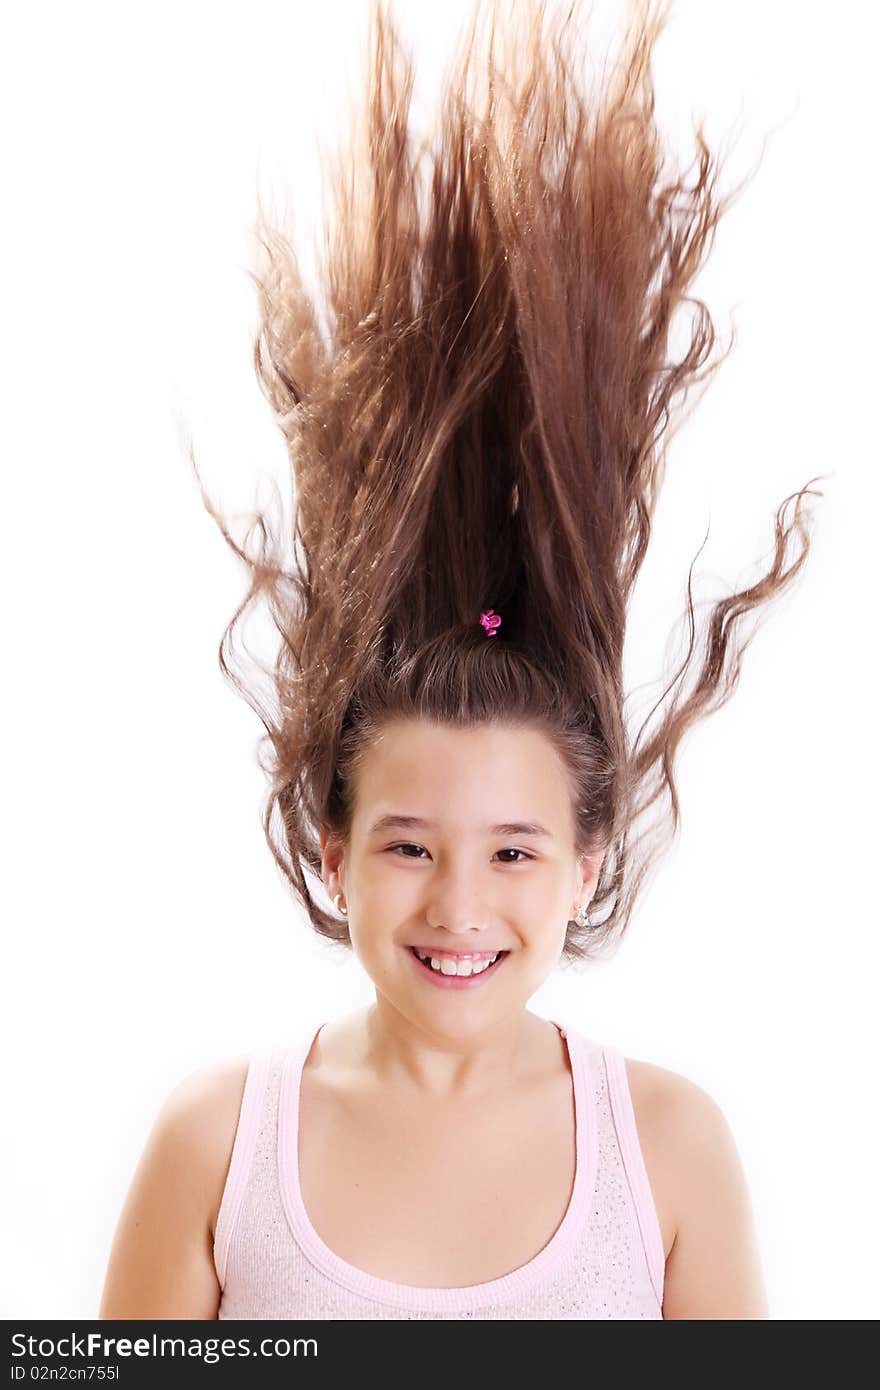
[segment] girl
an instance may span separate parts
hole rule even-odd
[[[526,1006],[552,969],[607,956],[623,935],[662,830],[673,836],[680,821],[673,758],[686,729],[730,698],[740,673],[739,622],[786,589],[809,553],[802,490],[779,507],[773,563],[758,583],[716,603],[699,638],[688,585],[689,648],[658,726],[632,737],[625,718],[622,664],[628,600],[648,545],[672,407],[701,376],[715,333],[699,299],[685,352],[669,353],[670,323],[699,268],[723,206],[701,129],[697,178],[663,177],[649,68],[652,47],[668,18],[644,0],[627,31],[622,59],[592,105],[576,84],[571,24],[533,3],[499,64],[500,27],[492,10],[488,54],[475,64],[476,23],[444,102],[441,135],[425,180],[406,125],[413,78],[387,13],[373,10],[371,99],[364,151],[369,179],[337,179],[336,224],[320,306],[308,297],[290,241],[265,227],[257,371],[288,442],[297,495],[292,558],[259,515],[259,553],[238,546],[206,497],[206,506],[251,574],[250,594],[224,632],[220,664],[262,716],[271,748],[265,835],[316,932],[354,953],[375,987],[375,1003],[253,1056],[192,1074],[175,1089],[158,1116],[118,1225],[99,1316],[103,1318],[276,1319],[767,1318],[767,1308],[747,1187],[732,1135],[715,1101],[686,1077],[632,1058]],[[270,711],[227,665],[233,630],[248,604],[264,595],[281,636]],[[644,821],[664,795],[672,813]],[[470,94],[474,70],[488,81]]]

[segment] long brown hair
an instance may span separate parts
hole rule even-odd
[[[499,21],[498,0],[491,0],[487,52],[478,59],[480,4],[443,95],[437,138],[415,150],[409,120],[414,71],[384,2],[373,0],[368,93],[361,144],[333,173],[334,202],[318,292],[308,292],[293,239],[258,210],[260,328],[255,341],[256,374],[286,439],[295,487],[289,523],[258,510],[241,546],[202,489],[204,503],[249,573],[249,589],[219,644],[221,669],[260,716],[267,732],[265,833],[276,860],[320,934],[347,943],[347,923],[320,903],[320,827],[348,839],[359,760],[387,720],[412,717],[465,727],[488,720],[543,730],[558,751],[570,778],[576,852],[605,852],[588,926],[568,923],[564,960],[604,955],[626,929],[644,875],[680,827],[674,759],[684,733],[733,694],[745,646],[742,621],[784,591],[807,559],[806,485],[777,508],[773,562],[755,583],[716,602],[698,626],[688,573],[688,652],[634,736],[628,725],[622,666],[628,601],[647,549],[675,411],[725,357],[709,361],[716,335],[705,303],[687,294],[732,195],[716,194],[718,167],[698,125],[695,175],[667,170],[655,120],[649,59],[669,14],[649,0],[635,0],[618,62],[592,100],[579,79],[576,2],[563,18],[535,0]],[[281,640],[271,670],[271,700],[234,660],[234,637],[247,608],[264,600]],[[691,309],[690,341],[676,358],[669,351],[670,324],[684,301]],[[489,641],[478,617],[491,606],[503,621]]]

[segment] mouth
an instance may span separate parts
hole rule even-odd
[[[504,949],[491,956],[485,954],[459,955],[443,952],[435,955],[431,951],[411,946],[406,949],[420,972],[437,984],[460,987],[478,984],[497,972],[510,953]]]

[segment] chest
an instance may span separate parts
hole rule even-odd
[[[561,1078],[558,1085],[487,1102],[428,1104],[400,1098],[352,1095],[314,1082],[304,1075],[300,1094],[299,1175],[303,1202],[313,1228],[333,1253],[366,1273],[398,1283],[427,1287],[455,1287],[491,1281],[527,1263],[548,1243],[561,1223],[571,1196],[575,1173],[575,1120],[570,1078]]]

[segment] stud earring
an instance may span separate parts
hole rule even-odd
[[[580,905],[577,910],[575,918],[578,925],[583,928],[587,927],[588,909],[585,905]]]
[[[347,907],[343,907],[340,905],[341,893],[338,893],[333,900],[338,912],[342,915],[347,915]]]

